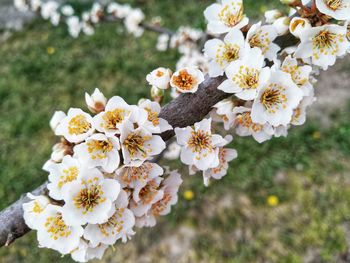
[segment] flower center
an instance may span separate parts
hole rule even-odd
[[[231,62],[238,59],[239,55],[239,47],[237,45],[233,45],[227,44],[225,46],[225,50],[223,55],[224,59],[228,62]]]
[[[141,152],[143,157],[146,157],[147,155],[144,145],[146,141],[152,139],[148,136],[141,136],[139,133],[133,132],[128,135],[128,137],[124,140],[123,144],[129,153],[131,157],[135,156],[137,153]]]
[[[166,209],[168,204],[171,200],[171,195],[168,193],[164,193],[164,197],[159,201],[152,205],[152,214],[156,216],[159,216],[161,212],[162,212]]]
[[[110,234],[114,235],[121,232],[123,228],[124,224],[124,220],[118,220],[123,216],[124,208],[119,208],[121,209],[117,209],[116,213],[110,218],[109,219],[106,223],[98,225],[100,232],[105,236],[109,236]],[[108,231],[109,228],[112,231]]]
[[[153,123],[154,127],[155,126],[159,125],[159,122],[158,113],[153,111],[149,108],[145,108],[145,109],[148,113],[148,120]]]
[[[237,83],[242,89],[255,89],[258,87],[259,81],[259,76],[260,74],[258,70],[253,68],[249,68],[245,66],[241,66],[238,72],[233,78],[233,82]]]
[[[162,77],[164,74],[162,71],[158,70],[156,74],[157,77]]]
[[[103,121],[104,119],[105,123],[103,126],[104,128],[109,129],[116,129],[116,125],[122,123],[125,117],[126,113],[127,112],[123,109],[114,109],[116,110],[106,112],[103,116]]]
[[[325,2],[328,8],[334,11],[338,11],[337,10],[342,8],[343,6],[343,0],[325,0]]]
[[[113,148],[113,144],[108,140],[101,141],[97,140],[91,140],[87,142],[88,149],[87,149],[90,154],[92,159],[103,159],[107,157],[107,153],[109,153]]]
[[[60,237],[68,237],[71,233],[70,229],[64,222],[60,213],[59,213],[55,216],[49,217],[46,219],[45,226],[46,231],[52,235],[50,237],[56,240]]]
[[[294,65],[286,65],[282,67],[282,69],[283,71],[290,74],[292,78],[293,82],[295,82],[299,87],[304,85],[308,80],[307,78],[301,78],[301,70],[298,66]]]
[[[104,192],[102,190],[100,185],[91,184],[92,182],[93,181],[89,180],[89,184],[78,193],[74,198],[74,202],[75,206],[79,209],[84,209],[83,214],[85,214],[88,212],[92,212],[95,207],[104,202],[107,198],[103,197]],[[95,182],[98,179],[96,178]],[[86,184],[86,182],[83,183]]]
[[[313,38],[313,46],[321,50],[321,51],[324,49],[328,49],[332,48],[335,43],[336,45],[336,37],[337,35],[328,31],[324,30],[325,31],[322,31],[317,35]]]
[[[264,92],[261,97],[261,100],[260,98],[262,104],[268,112],[273,113],[275,113],[277,107],[281,105],[281,103],[283,108],[287,107],[286,106],[285,103],[287,100],[286,96],[281,92],[285,89],[283,87],[276,84],[271,84]]]
[[[173,83],[178,87],[183,90],[191,90],[193,87],[197,82],[195,78],[186,71],[188,70],[181,70],[178,76],[173,76]]]
[[[201,151],[206,149],[210,150],[212,149],[211,142],[211,135],[207,132],[205,132],[201,130],[200,130],[196,132],[192,130],[192,134],[188,142],[189,147],[191,148],[193,152],[201,152]]]
[[[147,204],[149,204],[154,198],[154,197],[157,193],[158,188],[158,184],[155,180],[151,180],[151,181],[147,183],[147,185],[140,190],[139,194],[140,200],[141,198],[142,203]]]
[[[121,179],[124,183],[129,184],[132,182],[137,181],[145,182],[149,176],[150,172],[151,167],[152,168],[151,164],[147,163],[145,163],[140,166],[141,167],[125,167],[123,173],[121,177]]]
[[[34,205],[32,211],[32,212],[40,214],[38,213],[40,213],[44,210],[40,205],[38,201],[34,201]]]
[[[229,27],[233,27],[237,25],[243,18],[244,9],[242,4],[240,4],[236,7],[240,8],[234,13],[231,12],[229,5],[225,5],[221,11],[220,10],[219,16],[220,20],[227,26]]]
[[[262,130],[262,125],[256,124],[252,122],[251,116],[250,112],[245,112],[243,113],[238,115],[235,121],[236,125],[241,125],[246,128],[251,129],[255,132],[258,132]]]
[[[73,166],[63,170],[63,174],[61,175],[58,183],[58,187],[61,188],[63,185],[76,179],[78,175],[78,168],[75,166]]]
[[[80,114],[72,118],[69,122],[68,127],[68,131],[70,135],[77,135],[85,133],[90,129],[91,129],[91,124],[86,120],[85,116]]]

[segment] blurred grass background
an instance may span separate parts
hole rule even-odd
[[[105,262],[349,262],[350,226],[350,176],[350,106],[333,114],[331,127],[324,128],[316,121],[309,121],[305,126],[293,128],[287,138],[274,139],[261,145],[249,138],[235,138],[233,145],[239,152],[239,158],[232,163],[229,174],[219,182],[214,182],[210,188],[204,188],[200,174],[189,179],[185,168],[180,168],[185,182],[180,193],[179,203],[174,207],[170,215],[160,220],[156,228],[140,230],[128,244],[117,244],[114,249],[109,249]],[[144,76],[157,66],[174,67],[179,56],[175,51],[159,52],[155,49],[157,35],[148,31],[138,40],[124,33],[122,25],[114,24],[101,25],[93,36],[82,36],[77,39],[69,37],[65,26],[54,27],[43,21],[38,20],[26,26],[23,31],[15,33],[0,46],[0,209],[4,208],[25,193],[47,180],[47,174],[40,169],[48,157],[55,140],[48,123],[55,109],[66,111],[71,107],[84,107],[84,91],[91,92],[98,86],[107,96],[120,95],[130,103],[136,103],[139,98],[148,96],[149,90]],[[160,15],[165,26],[175,30],[182,24],[204,29],[203,9],[214,1],[208,0],[135,0],[119,2],[141,7],[148,19]],[[57,253],[44,249],[37,249],[36,234],[32,232],[7,248],[0,248],[0,262],[71,262],[69,256],[63,258]],[[254,19],[261,17],[265,9],[279,7],[279,0],[244,0],[248,15]],[[77,7],[84,10],[85,5],[70,2]],[[167,163],[174,168],[178,168],[178,163]]]

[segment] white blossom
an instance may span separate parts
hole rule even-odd
[[[216,167],[219,163],[218,156],[218,150],[217,146],[223,142],[223,138],[221,136],[216,134],[212,134],[211,129],[211,118],[207,119],[203,119],[201,122],[195,123],[194,128],[188,127],[184,128],[175,128],[175,132],[178,144],[182,146],[181,155],[181,160],[184,164],[191,165],[195,165],[198,169],[202,170],[206,170],[210,168]]]
[[[82,239],[81,238],[78,247],[71,252],[71,256],[74,261],[79,262],[87,262],[90,260],[95,259],[99,259],[101,260],[103,256],[105,251],[108,247],[108,246],[103,244],[99,244],[95,247],[88,243]]]
[[[273,72],[272,73],[269,82],[259,90],[258,95],[254,101],[252,108],[251,117],[254,123],[262,124],[269,123],[274,126],[285,125],[290,123],[294,109],[298,106],[303,96],[303,92],[293,81],[290,74],[278,70]]]
[[[61,120],[56,128],[55,133],[56,135],[60,135],[65,137],[69,142],[76,143],[83,141],[93,133],[95,129],[91,116],[80,109],[76,108],[70,108],[66,117]]]
[[[54,205],[49,204],[44,210],[42,214],[38,220],[38,229],[37,236],[40,247],[45,247],[50,248],[56,250],[62,254],[68,254],[79,246],[80,238],[83,234],[83,228],[79,225],[69,226],[63,218],[63,211],[62,207]]]
[[[159,51],[166,51],[168,49],[170,38],[168,34],[160,34],[157,39],[156,49]]]
[[[234,61],[224,70],[228,78],[217,88],[227,93],[233,93],[239,98],[245,100],[253,100],[256,98],[258,90],[268,82],[270,75],[270,69],[267,67],[263,68],[264,64],[264,57],[261,50],[257,47],[245,52],[244,57],[240,60]]]
[[[272,61],[277,58],[277,53],[280,49],[280,47],[276,44],[272,42],[278,37],[277,31],[273,25],[266,25],[262,26],[260,21],[259,23],[252,25],[247,34],[246,41],[248,45],[252,48],[257,47],[261,49],[263,54],[268,60]]]
[[[76,156],[83,165],[89,168],[93,168],[97,167],[108,173],[112,173],[119,167],[120,159],[119,155],[120,145],[118,138],[113,136],[108,138],[106,135],[97,133],[99,134],[94,134],[88,138],[87,138],[85,142],[78,145],[74,147],[75,158]]]
[[[96,224],[106,223],[111,213],[114,213],[115,208],[113,203],[117,198],[120,191],[120,185],[115,179],[105,179],[100,171],[96,168],[92,169],[83,168],[80,172],[78,179],[70,183],[63,186],[62,193],[65,203],[63,207],[63,220],[69,225],[83,225],[87,223]]]
[[[177,71],[173,74],[171,78],[170,85],[178,91],[182,93],[195,93],[198,89],[199,85],[204,81],[204,76],[202,72],[199,69],[190,67],[188,68],[184,68]]]
[[[223,40],[217,39],[213,39],[209,40],[205,43],[204,50],[204,55],[210,60],[208,65],[209,69],[209,77],[216,77],[223,74],[226,67],[232,62],[239,59],[242,55],[244,51],[245,40],[242,32],[237,29],[233,29],[227,34]]]
[[[340,20],[346,20],[350,19],[350,0],[316,0],[316,5],[318,9],[321,13],[325,14],[335,19]]]
[[[126,28],[128,32],[133,34],[135,37],[139,37],[143,34],[144,30],[140,25],[142,21],[143,21],[145,17],[143,13],[140,9],[133,9],[133,10],[129,12],[125,19],[124,23]]]
[[[222,122],[224,123],[224,126],[225,130],[229,130],[234,124],[235,118],[235,114],[233,111],[235,104],[233,98],[228,98],[219,102],[213,106],[215,112],[211,114],[213,121]]]
[[[291,21],[289,17],[282,17],[280,18],[279,18],[272,24],[275,28],[279,36],[286,35],[289,31],[289,27],[290,21]]]
[[[130,6],[130,5],[125,4],[123,5],[113,2],[115,3],[110,3],[107,7],[107,12],[114,15],[114,16],[118,18],[123,19],[128,16],[132,9]]]
[[[55,132],[55,131],[59,124],[66,116],[66,114],[62,111],[55,111],[55,112],[50,121],[50,125],[51,129]]]
[[[266,23],[270,24],[274,23],[277,19],[283,16],[283,13],[280,11],[276,9],[272,9],[274,10],[269,10],[264,13],[265,19],[266,19]]]
[[[175,141],[168,145],[168,146],[166,150],[163,155],[165,159],[170,160],[175,160],[179,158],[181,151],[181,146],[176,143]]]
[[[71,16],[66,19],[66,23],[68,27],[69,34],[74,38],[77,38],[79,35],[82,29],[81,26],[81,24],[78,17],[76,16]]]
[[[312,26],[309,20],[305,18],[298,17],[294,17],[291,21],[289,26],[289,30],[292,34],[298,38],[300,38],[305,30],[307,30],[311,28]]]
[[[39,226],[38,224],[38,220],[41,215],[42,217],[42,214],[48,204],[50,204],[50,200],[45,196],[42,195],[38,196],[34,196],[33,194],[29,193],[28,192],[27,196],[31,201],[28,202],[23,204],[23,218],[26,224],[29,228],[37,230]]]
[[[325,70],[330,66],[334,65],[337,57],[345,55],[346,52],[350,45],[350,44],[346,39],[346,26],[330,25],[326,25],[319,27],[314,27],[308,30],[304,30],[301,36],[301,43],[298,48],[295,54],[295,57],[304,59],[312,57],[312,64],[319,66]]]
[[[294,110],[291,123],[293,125],[298,125],[296,126],[302,125],[305,123],[306,119],[306,109],[316,101],[316,99],[312,93],[311,95],[304,97],[297,108]]]
[[[90,95],[87,93],[85,93],[85,100],[87,105],[89,109],[92,113],[98,113],[104,110],[107,102],[107,100],[103,93],[97,88],[95,88],[94,92]]]
[[[172,73],[170,69],[160,67],[154,70],[146,76],[146,79],[149,84],[163,90],[168,89],[170,85],[170,79],[172,75]]]
[[[220,34],[229,32],[232,28],[240,29],[248,24],[249,20],[244,14],[243,1],[241,0],[221,0],[221,3],[217,3],[213,4],[206,8],[204,12],[205,17],[208,22],[207,28],[210,33],[216,34]]]
[[[61,11],[63,15],[69,17],[74,15],[74,8],[73,10],[72,6],[68,5],[65,5],[61,7]]]

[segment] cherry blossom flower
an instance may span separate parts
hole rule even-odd
[[[304,124],[306,120],[306,109],[316,101],[316,99],[312,93],[310,96],[307,96],[303,98],[298,107],[294,110],[291,123],[293,125],[299,126]]]
[[[225,72],[228,78],[217,88],[227,93],[233,93],[239,98],[245,100],[251,100],[255,99],[258,90],[269,80],[270,74],[270,69],[267,67],[263,69],[264,61],[264,56],[262,55],[262,51],[258,48],[254,48],[246,52],[242,60],[238,60],[233,62],[226,68]]]
[[[65,16],[69,17],[74,15],[74,8],[73,10],[72,6],[68,5],[65,5],[61,7],[61,13]]]
[[[130,5],[126,4],[122,5],[118,3],[112,2],[114,3],[110,3],[107,7],[107,12],[114,15],[114,16],[118,18],[123,19],[128,16],[132,9]]]
[[[74,143],[78,143],[83,141],[93,133],[95,129],[91,116],[80,109],[76,108],[70,108],[67,115],[64,119],[62,119],[56,128],[55,133],[56,135],[60,135],[65,137],[68,141]]]
[[[77,38],[79,35],[82,29],[80,21],[78,17],[76,16],[71,16],[66,19],[66,23],[68,27],[69,34],[74,38]]]
[[[211,129],[211,118],[207,119],[203,119],[201,122],[195,123],[194,128],[188,127],[184,128],[175,128],[175,132],[177,139],[178,144],[182,146],[181,155],[181,160],[184,164],[191,165],[195,165],[198,169],[202,170],[206,170],[217,166],[219,162],[218,157],[218,149],[216,146],[222,143],[223,139],[220,135],[212,134]]]
[[[107,100],[103,93],[97,88],[95,88],[94,92],[90,95],[87,93],[85,93],[85,100],[87,105],[89,109],[92,113],[99,113],[103,111],[104,111],[107,101]]]
[[[273,23],[279,18],[283,16],[283,13],[280,11],[276,9],[272,10],[269,10],[264,13],[264,14],[266,21],[267,24],[271,24]]]
[[[173,142],[168,145],[166,150],[163,155],[164,158],[168,160],[175,160],[179,158],[181,151],[181,146],[176,143],[178,142]]]
[[[224,126],[225,130],[228,130],[233,126],[235,118],[235,115],[233,111],[235,104],[233,98],[228,98],[219,102],[213,106],[214,110],[211,114],[213,121],[222,122],[224,123]]]
[[[263,54],[268,60],[272,61],[277,58],[277,54],[280,49],[280,47],[276,44],[272,42],[276,39],[278,35],[276,30],[274,26],[272,25],[266,25],[262,26],[260,21],[259,23],[252,25],[247,34],[246,41],[248,45],[252,48],[257,47],[261,49]]]
[[[43,18],[44,19],[50,19],[52,24],[54,25],[58,25],[60,17],[60,13],[59,15],[58,10],[59,5],[57,2],[53,1],[49,1],[41,4],[41,15]]]
[[[303,92],[293,81],[289,74],[279,70],[272,72],[269,82],[263,87],[259,91],[258,95],[253,104],[251,114],[252,122],[264,125],[267,122],[274,126],[285,125],[290,123],[294,109],[298,106],[303,96]]]
[[[160,185],[163,179],[162,177],[157,177],[153,179],[147,182],[147,183],[143,188],[139,189],[134,189],[133,195],[133,199],[130,202],[130,208],[136,217],[140,217],[144,215],[151,209],[152,205],[162,199],[164,195],[164,191],[160,188]]]
[[[62,191],[62,187],[76,180],[82,168],[80,162],[76,159],[68,155],[62,159],[62,163],[52,164],[46,169],[50,172],[49,177],[49,183],[47,187],[48,188],[50,197],[56,200],[63,200]]]
[[[168,89],[170,85],[170,80],[172,73],[170,69],[162,68],[164,67],[160,67],[154,70],[146,76],[146,79],[151,86],[154,86],[160,89]]]
[[[162,183],[161,188],[164,194],[162,198],[151,206],[151,208],[147,214],[137,219],[137,226],[142,227],[146,226],[149,227],[153,227],[156,223],[156,217],[165,215],[169,214],[171,210],[171,206],[177,203],[178,199],[178,190],[183,181],[180,174],[176,171],[172,171]]]
[[[272,138],[274,131],[273,127],[269,124],[267,123],[263,125],[259,124],[253,122],[251,116],[251,110],[250,108],[242,107],[237,107],[233,109],[236,116],[235,119],[236,134],[243,137],[248,136],[252,136],[257,142],[261,143]]]
[[[100,167],[102,168],[102,170],[108,173],[112,173],[119,167],[120,159],[119,155],[120,145],[118,138],[114,137],[115,136],[109,137],[103,134],[94,134],[85,140],[87,141],[74,147],[75,158],[76,156],[83,165],[89,168]]]
[[[127,121],[121,127],[121,134],[120,139],[124,160],[124,164],[129,165],[134,165],[136,166],[142,164],[146,160],[162,152],[166,147],[165,143],[160,136],[154,135],[146,129],[142,127],[135,128],[131,122]]]
[[[44,210],[37,223],[38,225],[38,229],[37,236],[40,247],[45,247],[50,248],[56,250],[62,254],[68,254],[79,246],[80,238],[83,234],[83,228],[79,225],[68,225],[63,218],[63,211],[62,207],[54,205],[49,204]]]
[[[205,56],[209,59],[209,77],[216,77],[223,74],[226,67],[232,62],[241,58],[242,54],[244,50],[245,40],[242,32],[237,29],[233,29],[227,34],[223,40],[218,39],[214,39],[208,40],[205,44],[204,48],[204,52]]]
[[[321,13],[325,14],[335,19],[340,20],[346,20],[350,19],[350,0],[316,0],[316,5],[318,9]]]
[[[119,130],[122,124],[131,116],[132,110],[130,106],[122,98],[118,96],[113,96],[107,103],[104,111],[97,114],[94,118],[94,123],[97,130],[104,133],[108,136],[112,136],[120,132]]]
[[[96,224],[100,224],[105,222],[108,220],[110,213],[113,213],[115,209],[113,203],[117,198],[120,191],[120,185],[115,179],[104,179],[102,173],[97,169],[82,169],[77,180],[63,186],[62,192],[65,203],[63,207],[63,220],[69,225],[82,225],[87,223]]]
[[[275,28],[278,35],[278,36],[287,35],[285,34],[289,33],[290,18],[286,16],[278,18],[278,19],[272,24],[274,28]]]
[[[74,261],[79,262],[88,262],[89,260],[96,259],[102,259],[103,256],[105,251],[108,247],[107,245],[102,244],[98,244],[98,245],[94,247],[89,243],[88,243],[82,239],[81,238],[78,247],[71,252],[71,256]]]
[[[127,193],[122,189],[115,204],[116,208],[114,213],[109,217],[108,221],[102,224],[88,224],[84,231],[84,238],[90,241],[91,245],[94,246],[100,244],[113,245],[118,239],[122,239],[123,242],[126,242],[128,237],[134,234],[134,232],[132,229],[135,223],[135,218],[133,213],[127,208],[128,204],[128,197]]]
[[[143,21],[145,17],[143,13],[140,9],[132,9],[127,15],[124,21],[124,24],[128,32],[133,34],[135,37],[139,37],[143,34],[144,30],[142,27],[140,27],[141,22]]]
[[[243,1],[241,0],[221,0],[221,3],[217,3],[213,4],[206,8],[204,15],[208,22],[207,28],[210,33],[216,34],[220,34],[229,32],[232,28],[240,29],[248,24],[249,20],[244,14]]]
[[[38,227],[37,221],[42,214],[45,209],[50,202],[50,201],[47,197],[42,195],[38,196],[34,196],[33,194],[29,193],[28,192],[27,196],[31,201],[28,202],[23,204],[23,209],[24,213],[23,214],[23,218],[27,226],[32,229],[38,230],[39,225]]]
[[[172,75],[170,83],[171,86],[181,93],[195,93],[198,89],[199,85],[204,81],[204,76],[202,72],[196,68],[188,67],[189,68],[184,68],[177,71]]]
[[[19,11],[24,12],[28,11],[29,7],[27,4],[27,1],[25,0],[14,0],[14,5]]]
[[[204,185],[208,186],[211,178],[216,179],[214,180],[219,180],[227,174],[227,171],[229,167],[227,164],[238,156],[237,151],[234,149],[223,148],[228,144],[232,142],[233,137],[231,135],[227,135],[224,139],[226,141],[219,146],[219,164],[217,167],[213,168],[203,171],[203,175]]]
[[[161,107],[159,103],[155,102],[153,102],[147,99],[148,100],[143,100],[139,102],[139,108],[144,109],[147,113],[147,121],[141,124],[144,128],[148,129],[150,132],[155,133],[161,133],[168,130],[172,130],[172,126],[164,119],[163,118],[159,118],[160,110],[161,112]]]
[[[301,42],[295,54],[295,58],[312,58],[312,64],[319,66],[325,70],[330,66],[334,65],[337,57],[345,55],[346,51],[350,47],[350,43],[346,39],[346,27],[342,26],[334,25],[325,25],[320,27],[314,27],[303,31],[303,34],[300,36]]]

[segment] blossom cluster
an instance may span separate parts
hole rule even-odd
[[[37,230],[38,246],[54,249],[64,255],[69,253],[75,261],[84,262],[94,258],[101,258],[107,247],[114,244],[119,240],[125,242],[135,234],[134,227],[153,227],[156,223],[156,218],[169,213],[172,205],[177,202],[177,193],[182,181],[180,174],[176,171],[166,171],[156,163],[151,162],[153,157],[161,153],[165,148],[165,143],[159,134],[172,128],[165,119],[159,118],[160,106],[157,102],[142,99],[138,105],[129,105],[121,97],[115,96],[108,100],[97,88],[92,95],[86,94],[87,107],[94,116],[77,108],[70,108],[68,113],[56,112],[49,123],[57,136],[61,136],[61,142],[54,146],[51,158],[44,166],[44,170],[49,171],[48,196],[35,196],[28,194],[31,201],[23,205],[25,222],[32,229]]]
[[[70,108],[67,114],[60,111],[55,113],[50,122],[51,129],[62,139],[53,148],[50,160],[43,167],[49,173],[48,196],[38,196],[28,195],[31,201],[23,205],[25,222],[31,228],[37,230],[38,245],[56,250],[63,254],[70,254],[75,261],[85,262],[94,258],[101,258],[106,248],[119,240],[126,242],[134,233],[134,227],[154,227],[158,216],[166,215],[177,201],[177,193],[182,182],[180,174],[176,171],[166,171],[151,160],[164,151],[164,157],[172,160],[179,158],[189,169],[190,174],[201,172],[206,186],[226,175],[231,161],[237,158],[237,150],[227,147],[233,140],[233,135],[252,136],[259,144],[274,137],[287,136],[289,127],[303,124],[306,120],[306,111],[316,100],[314,91],[315,77],[320,70],[325,70],[350,51],[350,0],[286,1],[292,9],[288,16],[277,10],[270,10],[265,13],[265,23],[249,24],[249,18],[244,14],[243,0],[222,0],[209,6],[203,13],[207,21],[207,33],[187,27],[182,27],[174,34],[161,35],[158,40],[157,49],[177,48],[182,56],[176,66],[175,72],[167,68],[157,67],[145,77],[151,88],[152,100],[141,99],[137,105],[130,105],[118,96],[107,99],[97,88],[92,95],[86,94],[85,100],[90,113],[77,108]],[[142,34],[141,22],[144,16],[140,10],[113,3],[105,8],[96,3],[83,20],[78,19],[68,5],[62,8],[50,1],[44,4],[37,0],[16,0],[16,5],[23,10],[30,8],[41,13],[44,18],[56,24],[62,14],[66,14],[71,34],[77,37],[81,31],[86,33],[93,32],[93,25],[104,19],[107,13],[124,21],[128,31],[138,36]],[[202,88],[206,72],[208,77],[223,81],[217,88],[228,98],[217,103],[205,118],[187,127],[173,127],[164,119],[160,117],[162,99],[166,90],[171,90],[172,97],[189,96]],[[278,45],[278,37],[290,34],[298,41],[291,45],[282,47]],[[167,147],[160,134],[173,129],[177,139]],[[203,51],[199,46],[203,39]]]
[[[133,8],[127,4],[121,4],[114,2],[110,3],[106,6],[95,2],[89,11],[85,11],[80,15],[78,15],[71,5],[66,4],[61,6],[59,3],[53,0],[46,1],[38,0],[14,0],[14,5],[21,12],[32,11],[40,14],[43,19],[48,20],[56,27],[61,21],[67,24],[69,34],[76,39],[81,33],[88,35],[94,34],[95,27],[102,21],[112,19],[117,19],[123,22],[127,32],[132,34],[136,37],[139,37],[143,34],[144,30],[140,25],[145,17],[140,8]]]

